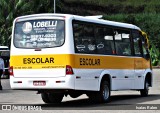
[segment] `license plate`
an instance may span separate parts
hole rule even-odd
[[[36,86],[45,86],[46,85],[46,81],[33,81],[33,85]]]

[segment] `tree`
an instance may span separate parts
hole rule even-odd
[[[25,8],[30,7],[27,4],[28,1],[26,0],[27,1],[23,0],[1,0],[0,3],[0,18],[1,16],[0,21],[0,45],[8,45],[10,41],[9,40],[11,36],[12,27],[12,23],[15,17],[16,17],[21,14],[23,13],[21,12],[23,12]],[[27,9],[26,11],[28,11]]]
[[[54,4],[54,0],[0,0],[0,45],[8,45],[10,44],[10,40],[12,29],[12,24],[14,19],[19,16],[31,14],[46,13],[53,13],[54,11],[54,7],[53,9]],[[58,0],[56,6],[58,9],[57,11],[61,10],[60,9],[60,1]]]

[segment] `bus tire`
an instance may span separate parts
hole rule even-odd
[[[62,100],[64,96],[64,94],[62,93],[49,93],[48,95],[50,103],[60,103]]]
[[[41,97],[43,101],[43,102],[47,103],[51,103],[49,99],[48,93],[41,93]]]
[[[88,95],[90,100],[101,103],[105,103],[109,102],[110,98],[110,90],[109,85],[107,81],[102,81],[100,89],[100,91],[92,93],[93,94]]]
[[[109,102],[110,96],[110,90],[109,83],[106,81],[102,81],[102,82],[99,93],[98,92],[97,98],[98,96],[98,101],[101,102],[105,103],[108,102]]]
[[[145,97],[148,96],[149,90],[149,84],[147,79],[146,78],[144,85],[144,89],[140,90],[140,92],[141,96]]]

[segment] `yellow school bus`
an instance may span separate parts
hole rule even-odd
[[[96,18],[65,14],[35,14],[33,15],[22,16],[14,19],[11,44],[10,69],[10,84],[12,89],[31,90],[36,90],[41,94],[42,100],[46,103],[56,103],[61,102],[64,96],[69,95],[74,98],[78,97],[82,94],[86,94],[91,100],[98,102],[109,102],[111,91],[128,90],[140,91],[141,96],[147,96],[149,88],[152,86],[152,68],[150,62],[150,56],[148,50],[148,41],[146,37],[139,27],[131,24],[109,21]]]

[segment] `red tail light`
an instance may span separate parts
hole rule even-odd
[[[67,65],[66,66],[66,75],[72,74],[70,75],[74,74],[71,66]]]
[[[13,71],[13,67],[12,65],[9,69],[10,76],[14,76]]]

